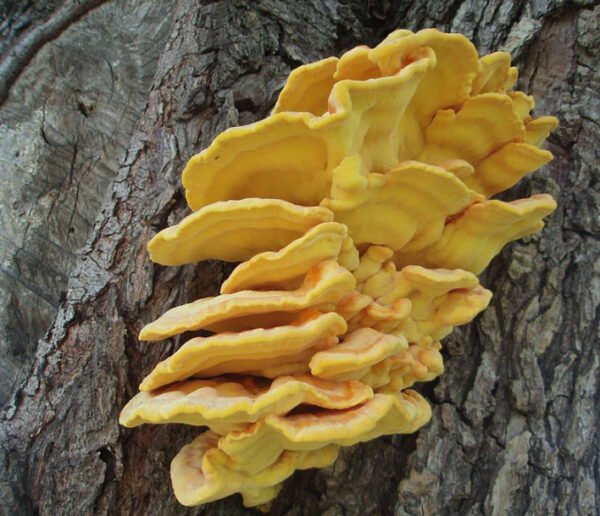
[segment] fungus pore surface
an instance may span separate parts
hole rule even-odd
[[[175,495],[182,504],[193,507],[240,492],[245,505],[267,508],[293,470],[328,466],[335,461],[340,448],[390,434],[415,432],[431,419],[431,407],[411,386],[437,378],[444,370],[441,341],[457,325],[467,324],[488,305],[492,293],[481,286],[477,277],[507,243],[539,231],[557,203],[546,193],[508,202],[492,198],[552,159],[551,153],[539,148],[558,122],[552,115],[533,118],[534,98],[513,89],[518,74],[505,51],[481,56],[465,36],[429,29],[418,32],[396,30],[374,49],[365,46],[292,70],[270,117],[252,124],[223,131],[206,150],[191,158],[182,175],[191,214],[176,225],[162,230],[147,245],[153,262],[174,266],[210,259],[241,262],[222,285],[220,295],[175,307],[141,329],[140,340],[160,340],[195,329],[213,332],[209,336],[192,338],[145,376],[138,394],[122,409],[120,424],[131,427],[146,423],[181,423],[206,428],[172,460],[171,474]]]

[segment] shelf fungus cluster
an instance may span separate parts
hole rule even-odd
[[[341,448],[384,435],[414,432],[431,419],[430,405],[411,386],[434,379],[444,371],[440,342],[455,326],[468,323],[489,304],[491,293],[480,285],[477,277],[506,243],[541,230],[543,218],[555,209],[555,201],[545,193],[511,202],[490,199],[553,158],[539,147],[558,122],[552,116],[532,117],[533,97],[512,89],[518,75],[507,53],[498,52],[479,58],[474,45],[461,35],[428,30],[415,33],[399,29],[373,49],[365,46],[295,69],[290,76],[271,115],[262,121],[222,132],[206,150],[191,158],[182,176],[191,215],[156,235],[148,245],[152,261],[171,267],[211,259],[241,262],[222,286],[220,295],[173,308],[141,330],[141,340],[160,340],[192,330],[209,330],[212,335],[190,339],[145,377],[138,393],[121,412],[122,425],[180,423],[202,427],[204,431],[173,458],[171,473],[175,493],[180,502],[191,507],[240,492],[246,506],[268,504],[294,470],[331,465]]]

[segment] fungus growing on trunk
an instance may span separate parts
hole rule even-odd
[[[194,212],[176,226],[162,230],[148,245],[152,260],[163,265],[177,265],[211,259],[241,262],[221,287],[221,294],[176,307],[142,329],[141,340],[159,340],[191,330],[208,329],[214,335],[193,338],[148,374],[120,416],[123,426],[175,422],[209,427],[173,459],[171,473],[176,497],[185,505],[201,504],[240,492],[247,507],[269,503],[295,469],[328,466],[335,460],[340,448],[389,434],[415,432],[431,418],[431,409],[423,397],[408,387],[434,379],[444,371],[440,341],[457,325],[466,324],[487,307],[492,293],[481,286],[477,277],[506,243],[538,231],[557,204],[545,193],[510,202],[490,198],[549,161],[553,155],[539,147],[557,123],[555,117],[532,118],[533,98],[511,90],[518,76],[508,54],[499,52],[478,58],[475,48],[464,36],[429,29],[416,33],[398,29],[375,48],[357,47],[341,56],[306,65],[292,72],[271,115],[264,120],[222,132],[208,148],[190,160],[182,175],[188,203]]]

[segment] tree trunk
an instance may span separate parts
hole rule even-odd
[[[66,293],[67,280],[90,233],[106,192],[126,154],[132,133],[144,107],[148,92],[170,25],[164,10],[171,0],[121,0],[98,9],[63,33],[38,53],[13,87],[9,99],[0,106],[0,205],[0,333],[0,377],[10,381],[0,381],[0,406],[5,404],[11,389],[23,380],[31,367],[38,341],[48,330]],[[0,24],[3,41],[18,47],[23,27],[54,26],[48,21],[54,11],[61,11],[60,2],[15,2],[0,0],[4,23]],[[10,56],[12,46],[2,47],[3,57]],[[65,0],[64,4],[73,6],[73,0]]]
[[[433,406],[433,420],[416,435],[387,437],[346,449],[331,468],[295,473],[277,499],[271,513],[291,515],[438,514],[593,514],[600,512],[600,438],[596,428],[600,411],[599,282],[599,184],[597,172],[600,107],[597,64],[600,53],[600,8],[587,1],[470,1],[368,2],[332,0],[291,2],[279,0],[203,2],[191,10],[189,0],[179,1],[145,106],[88,242],[80,256],[52,328],[38,344],[33,366],[5,409],[0,430],[0,500],[16,514],[249,514],[236,496],[195,509],[183,509],[171,493],[168,465],[177,451],[197,434],[197,429],[174,425],[122,429],[117,422],[119,411],[157,361],[171,354],[177,345],[138,343],[137,335],[142,325],[175,305],[216,293],[229,268],[218,261],[169,269],[151,264],[144,245],[156,231],[181,219],[186,211],[179,178],[188,157],[205,147],[223,129],[265,117],[290,70],[300,64],[339,53],[358,44],[376,44],[395,28],[418,29],[431,26],[468,35],[482,53],[503,49],[511,51],[520,70],[519,88],[535,96],[539,114],[556,114],[562,123],[548,144],[557,159],[512,191],[511,197],[549,191],[560,203],[541,234],[510,245],[491,265],[481,282],[495,293],[491,306],[472,324],[456,331],[444,341],[446,372],[438,382],[421,389]]]

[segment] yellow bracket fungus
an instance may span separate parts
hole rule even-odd
[[[403,433],[412,433],[430,419],[431,411],[428,403],[415,391],[408,390],[393,394],[378,393],[370,400],[349,409],[341,410],[331,410],[283,415],[271,414],[248,426],[246,430],[230,432],[219,440],[218,447],[228,455],[256,470],[266,467],[281,454],[282,450],[303,451],[313,451],[330,444],[348,446],[384,435]]]
[[[356,379],[362,377],[371,365],[378,363],[390,356],[408,348],[408,343],[405,337],[382,333],[370,328],[361,328],[347,335],[341,343],[326,350],[315,353],[311,359],[309,365],[311,372],[314,376],[327,379],[342,380]]]
[[[122,411],[120,422],[125,426],[131,427],[146,423],[182,423],[197,426],[207,426],[213,430],[225,428],[233,430],[236,424],[254,422],[267,414],[285,414],[302,404],[331,409],[343,409],[355,406],[371,398],[373,394],[371,388],[359,382],[331,382],[310,376],[299,375],[295,377],[285,376],[277,378],[269,386],[263,386],[258,381],[251,378],[238,382],[225,379],[203,380],[194,380],[172,384],[159,390],[140,393],[132,399]]]
[[[396,264],[418,263],[428,267],[453,268],[460,267],[476,274],[482,273],[491,260],[508,242],[525,237],[541,230],[544,225],[542,218],[556,209],[556,201],[548,194],[537,194],[529,198],[510,202],[494,200],[473,204],[457,218],[447,223],[440,237],[434,244],[416,253],[405,253],[399,252],[396,256]]]
[[[328,210],[317,207],[304,208],[276,199],[244,199],[244,200],[215,203],[190,215],[177,225],[163,230],[150,241],[148,247],[152,260],[163,265],[181,265],[209,259],[218,259],[226,261],[241,261],[252,257],[259,252],[277,250],[302,235],[309,229],[318,224],[332,220],[333,216]]]
[[[141,383],[140,390],[149,391],[191,377],[208,377],[228,373],[242,373],[258,369],[267,361],[271,367],[280,359],[283,363],[290,362],[290,358],[323,342],[330,342],[332,337],[344,334],[348,327],[343,317],[334,312],[323,314],[309,309],[300,313],[292,324],[266,329],[260,328],[239,332],[228,332],[204,338],[200,337],[189,340],[174,354],[158,364],[148,376]]]
[[[194,506],[222,498],[237,492],[242,494],[245,505],[252,506],[266,503],[276,496],[281,487],[281,483],[297,469],[308,469],[314,467],[325,467],[334,462],[338,454],[339,446],[329,445],[314,451],[302,452],[284,451],[273,463],[258,472],[248,468],[240,468],[236,461],[216,447],[219,436],[211,431],[202,434],[191,443],[185,446],[174,459],[171,466],[171,473],[175,495],[183,505]]]
[[[301,287],[292,291],[243,291],[200,300],[171,309],[158,319],[144,327],[139,335],[141,340],[160,340],[183,332],[202,329],[228,331],[262,327],[268,322],[262,315],[270,316],[274,313],[281,315],[272,322],[280,322],[307,308],[322,309],[333,309],[336,303],[355,286],[355,280],[351,273],[333,261],[323,261],[308,272]]]
[[[317,225],[306,232],[303,236],[292,242],[277,252],[266,252],[258,254],[239,265],[222,285],[221,290],[222,294],[255,288],[277,288],[281,289],[293,285],[293,281],[304,276],[311,268],[326,260],[336,259],[340,253],[347,238],[348,229],[342,224],[330,222]]]
[[[444,370],[441,341],[455,326],[468,323],[489,304],[492,293],[481,286],[477,276],[507,243],[541,230],[544,218],[556,208],[555,200],[544,193],[510,202],[491,199],[552,159],[551,152],[539,148],[558,123],[553,116],[532,117],[534,98],[512,89],[519,74],[505,51],[480,57],[466,37],[428,29],[416,33],[397,29],[375,48],[360,45],[338,58],[330,57],[292,71],[270,116],[253,124],[229,129],[216,137],[208,148],[191,158],[182,175],[191,214],[174,226],[160,231],[147,245],[153,261],[163,265],[182,265],[208,259],[241,262],[222,285],[220,295],[173,308],[141,330],[141,340],[160,340],[192,330],[208,330],[214,334],[190,339],[146,375],[137,394],[120,413],[122,425],[177,423],[209,427],[175,456],[170,470],[175,493],[181,504],[195,506],[240,492],[246,506],[268,505],[294,470],[326,466],[335,461],[340,448],[389,434],[415,432],[431,418],[431,409],[425,399],[409,387],[438,377]]]

